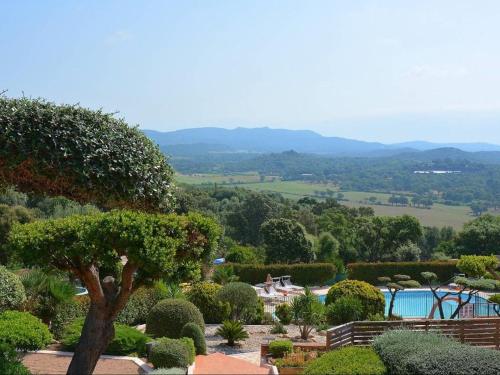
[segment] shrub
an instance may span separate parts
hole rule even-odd
[[[184,341],[178,339],[160,338],[153,346],[149,358],[150,362],[157,368],[170,368],[174,367],[181,368],[187,368],[192,363],[190,350]]]
[[[249,264],[253,264],[258,263],[258,257],[254,249],[250,247],[236,245],[226,254],[225,259],[228,262],[234,263]]]
[[[277,305],[275,309],[275,314],[282,324],[287,325],[291,324],[292,318],[293,318],[291,309],[289,305],[284,303],[284,304]]]
[[[363,281],[351,280],[344,280],[331,287],[327,294],[325,303],[328,305],[335,302],[342,297],[348,296],[357,298],[363,304],[363,311],[361,319],[365,319],[370,314],[384,314],[385,304],[385,298],[382,292],[377,288]]]
[[[212,275],[212,280],[216,283],[223,285],[233,282],[239,281],[239,277],[234,274],[234,269],[230,265],[228,266],[217,266]]]
[[[26,300],[26,296],[24,287],[19,277],[13,273],[8,271],[4,266],[0,266],[0,313],[6,310],[15,310],[21,307]]]
[[[188,371],[184,368],[175,367],[171,368],[159,368],[149,372],[149,374],[160,375],[185,375]]]
[[[274,323],[274,319],[272,313],[268,312],[264,312],[262,322],[263,325],[267,325],[272,324]]]
[[[120,313],[115,321],[128,325],[137,325],[145,323],[147,315],[156,304],[163,299],[166,298],[166,292],[156,285],[148,288],[142,287],[133,293],[125,307]]]
[[[113,339],[106,349],[105,354],[118,355],[129,355],[134,354],[143,355],[146,350],[146,343],[151,340],[144,334],[136,329],[119,323],[114,323],[115,335]],[[74,351],[79,341],[83,327],[84,319],[79,318],[67,326],[64,331],[62,339],[62,343],[65,348],[70,351]]]
[[[394,262],[372,263],[366,263],[362,262],[349,264],[347,267],[348,269],[349,279],[363,281],[367,282],[373,285],[379,285],[378,277],[383,276],[389,276],[397,274],[403,274],[408,275],[412,279],[422,283],[425,282],[420,273],[428,271],[436,273],[438,280],[449,280],[459,271],[456,267],[457,261],[426,261],[424,262]]]
[[[15,350],[9,345],[0,343],[0,374],[5,375],[30,375],[30,373],[26,367],[18,360],[18,356]]]
[[[234,346],[236,342],[243,340],[248,338],[249,336],[247,332],[239,321],[232,321],[226,320],[216,331],[216,335],[220,336],[227,340],[227,345]]]
[[[462,374],[475,375],[491,375],[500,373],[500,352],[490,349],[475,347],[460,343],[444,336],[435,333],[415,332],[400,330],[393,330],[385,333],[374,340],[373,347],[387,367],[390,374],[399,375],[407,374],[424,375],[448,375],[457,374],[457,368]]]
[[[179,339],[179,340],[184,343],[188,351],[189,355],[189,362],[190,364],[194,362],[196,355],[196,348],[195,348],[193,339],[188,337],[183,337]]]
[[[272,341],[269,345],[269,352],[273,357],[274,358],[282,358],[288,353],[292,353],[293,349],[293,343],[289,340],[274,340],[276,341]]]
[[[196,350],[196,354],[200,355],[206,355],[206,344],[205,335],[197,324],[193,323],[188,323],[182,328],[181,335],[183,337],[187,337],[192,339]]]
[[[191,289],[187,293],[187,299],[191,302],[199,309],[203,316],[205,323],[209,324],[220,323],[229,316],[230,310],[230,305],[221,301],[217,298],[217,294],[222,287],[221,285],[215,283],[205,282],[199,282],[201,283],[194,284]]]
[[[287,330],[284,325],[280,322],[275,322],[272,327],[270,331],[271,334],[286,334],[287,332]]]
[[[309,363],[302,374],[307,375],[322,375],[326,374],[333,375],[386,375],[386,369],[380,358],[371,348],[355,347],[350,346],[328,352],[319,358]]]
[[[358,321],[362,319],[363,313],[364,308],[361,302],[358,298],[349,296],[345,296],[339,298],[333,303],[327,306],[326,310],[326,314],[327,320],[330,325],[339,325],[354,321]]]
[[[252,320],[256,314],[259,302],[256,292],[251,285],[240,282],[233,282],[222,287],[217,294],[217,299],[225,303],[228,303],[230,307],[230,315],[233,320]]]
[[[52,336],[47,326],[41,322],[41,320],[26,312],[10,311],[6,311],[0,314],[0,342],[8,345],[13,348],[23,351],[36,350],[40,350],[49,344],[52,340]]]
[[[87,315],[90,304],[90,299],[87,294],[82,296],[76,296],[70,301],[64,304],[60,305],[56,308],[55,315],[51,323],[51,327],[50,328],[56,339],[61,339],[66,326],[78,318],[83,318]]]
[[[262,265],[240,264],[229,264],[218,267],[233,267],[234,273],[238,276],[240,281],[254,285],[265,281],[268,274],[276,276],[290,275],[294,284],[303,286],[314,285],[323,285],[328,281],[334,279],[336,274],[336,267],[331,263],[300,263],[296,264],[276,264]]]
[[[205,327],[202,314],[196,307],[196,306],[187,300],[175,299],[166,299],[155,305],[147,317],[146,328],[146,333],[156,337],[180,338],[182,328],[188,323],[192,322],[196,324],[204,331]]]

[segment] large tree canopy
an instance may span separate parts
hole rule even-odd
[[[0,96],[0,184],[14,185],[21,192],[53,195],[60,195],[84,203],[91,202],[106,208],[136,208],[146,210],[168,209],[171,205],[171,182],[173,173],[164,156],[156,146],[138,129],[129,127],[124,121],[115,118],[110,114],[69,105],[58,105],[42,100],[35,100],[26,98],[12,99]]]
[[[83,216],[73,216],[61,219],[37,221],[29,224],[16,224],[10,235],[9,246],[20,255],[28,265],[51,266],[71,272],[83,281],[88,290],[91,301],[90,309],[83,328],[82,335],[68,372],[73,374],[92,373],[100,354],[105,350],[114,335],[113,322],[128,300],[133,291],[149,280],[161,277],[181,277],[185,275],[191,278],[193,273],[199,271],[204,262],[208,261],[217,244],[220,230],[214,221],[197,214],[184,216],[140,213],[131,211],[110,211],[112,212]]]

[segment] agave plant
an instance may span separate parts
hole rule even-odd
[[[242,324],[238,321],[225,320],[221,326],[217,329],[216,334],[222,337],[227,340],[227,345],[234,346],[236,342],[244,340],[249,337],[248,332],[244,328]]]

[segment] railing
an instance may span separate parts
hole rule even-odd
[[[463,343],[478,346],[500,349],[500,318],[479,318],[475,319],[445,320],[434,320],[426,319],[418,320],[386,321],[374,322],[370,321],[352,322],[332,328],[327,331],[327,342],[326,346],[328,350],[350,345],[365,346],[370,345],[375,337],[391,329],[406,329],[414,331],[435,332],[443,334],[454,338]]]
[[[290,294],[286,296],[279,296],[271,298],[266,298],[260,297],[264,304],[264,312],[268,313],[273,314],[275,313],[275,309],[277,305],[285,303],[290,303],[292,299],[296,297],[296,295],[290,295]]]

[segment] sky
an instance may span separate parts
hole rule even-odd
[[[145,129],[168,130],[208,126],[232,128],[239,126],[314,130],[324,135],[387,142],[422,140],[445,142],[500,142],[500,2],[460,0],[379,1],[211,0],[85,1],[21,0],[0,2],[0,91],[7,90],[7,96],[41,97],[60,103],[78,103],[89,108],[101,108]]]

